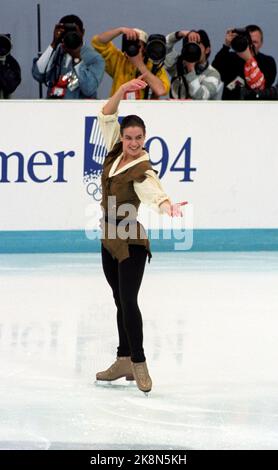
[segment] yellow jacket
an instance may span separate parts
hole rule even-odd
[[[94,48],[101,54],[105,61],[105,71],[113,78],[113,82],[110,94],[111,97],[119,87],[124,83],[136,77],[137,70],[122,51],[117,48],[111,41],[107,43],[103,43],[98,40],[96,35],[94,36],[91,43]],[[162,67],[157,73],[156,75],[162,82],[165,88],[165,96],[170,92],[170,84],[166,70]],[[150,71],[152,68],[152,63],[149,59],[146,65]],[[140,90],[140,98],[144,99],[144,90]]]

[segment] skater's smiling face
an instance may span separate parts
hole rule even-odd
[[[144,122],[139,116],[135,115],[129,115],[124,117],[120,125],[120,132],[121,140],[123,147],[123,156],[131,160],[140,157],[143,153],[143,148],[146,134],[146,130]]]
[[[145,133],[143,127],[135,126],[131,126],[123,129],[123,132],[121,136],[121,139],[123,147],[123,155],[128,158],[135,159],[141,156],[143,152],[143,148],[145,140]]]

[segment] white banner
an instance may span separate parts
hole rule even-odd
[[[278,228],[278,200],[277,196],[278,150],[277,133],[278,104],[274,102],[243,102],[139,101],[121,103],[119,115],[138,114],[144,119],[147,129],[146,145],[154,168],[160,172],[163,187],[173,201],[189,200],[190,207],[194,209],[194,228]],[[98,205],[100,198],[99,177],[105,150],[101,136],[96,125],[96,117],[104,101],[1,101],[0,106],[0,186],[1,208],[0,230],[52,230],[83,229],[87,226],[92,204]]]

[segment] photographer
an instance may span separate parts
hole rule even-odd
[[[171,77],[171,86],[170,97],[176,99],[212,100],[218,98],[218,92],[221,85],[220,75],[217,70],[212,67],[208,62],[208,58],[210,54],[210,42],[207,33],[203,30],[197,31],[179,31],[172,33],[167,36],[167,53],[165,63],[165,67]],[[181,39],[183,39],[183,47],[180,55],[174,48],[174,45]]]
[[[81,19],[74,15],[68,15],[63,17],[55,27],[52,42],[39,59],[34,59],[33,63],[32,74],[35,79],[48,87],[47,98],[70,99],[96,98],[97,89],[102,79],[104,72],[104,62],[101,56],[89,46],[83,44],[84,31]]]
[[[21,81],[21,70],[19,65],[15,58],[10,54],[12,48],[12,44],[10,40],[10,35],[6,34],[4,35],[0,35],[0,99],[8,99],[18,86]]]
[[[152,93],[152,98],[156,98],[169,94],[170,84],[166,72],[161,63],[159,67],[156,66],[146,53],[146,48],[148,40],[148,34],[141,30],[123,27],[119,27],[102,33],[93,37],[92,42],[93,47],[101,54],[105,61],[106,71],[112,78],[113,82],[110,97],[114,94],[122,84],[144,73],[144,79]],[[132,55],[125,50],[121,52],[111,41],[122,34],[125,44],[130,41],[132,45],[136,47]],[[147,98],[145,90],[140,90],[128,94],[125,98],[142,99]]]
[[[220,72],[221,78],[224,83],[223,100],[236,100],[242,98],[242,93],[241,88],[245,86],[247,90],[259,91],[271,87],[274,82],[276,74],[276,64],[274,58],[259,52],[263,42],[263,33],[260,27],[256,25],[249,25],[242,29],[229,29],[226,33],[224,45],[221,50],[217,53],[213,62],[213,66]]]

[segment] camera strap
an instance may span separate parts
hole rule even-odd
[[[46,86],[53,87],[58,80],[61,73],[62,64],[64,56],[64,53],[59,44],[56,49],[56,51],[55,49],[50,57],[50,58],[46,67],[45,84]],[[50,79],[49,77],[50,74]]]
[[[186,99],[189,95],[188,90],[188,85],[184,75],[184,71],[183,60],[182,56],[180,55],[177,60],[177,75],[175,76],[171,79],[171,86],[174,82],[178,80],[178,99],[184,98],[185,97]],[[185,96],[183,97],[181,95],[182,88],[182,84],[183,84],[185,92]],[[171,87],[170,92],[170,96],[171,98],[175,98],[172,93],[172,86]]]
[[[175,96],[173,96],[172,90],[172,86],[174,83],[174,82],[178,81],[178,89],[177,91],[178,99],[184,99],[189,97],[188,89],[188,85],[186,81],[184,76],[183,75],[181,76],[176,76],[172,78],[171,83],[170,94],[170,98],[175,99],[177,99],[177,97]],[[182,84],[184,88],[184,96],[182,96]]]

